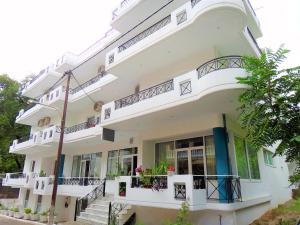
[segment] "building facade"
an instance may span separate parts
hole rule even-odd
[[[261,52],[255,40],[262,36],[258,19],[248,0],[123,0],[113,12],[112,29],[101,39],[79,55],[68,53],[45,69],[23,87],[22,94],[40,102],[19,112],[15,122],[32,126],[29,136],[14,141],[9,149],[11,153],[26,155],[23,174],[6,174],[4,185],[20,188],[19,206],[41,212],[49,209],[53,185],[53,175],[60,131],[60,123],[65,94],[66,80],[61,78],[64,72],[72,70],[73,74],[69,96],[63,153],[59,167],[58,194],[56,207],[58,221],[70,221],[77,220],[97,224],[109,224],[117,217],[119,225],[135,220],[151,225],[156,225],[175,218],[183,203],[189,206],[191,221],[195,224],[247,225],[270,208],[289,199],[290,195],[287,165],[282,157],[272,157],[274,149],[255,149],[245,141],[245,132],[239,126],[237,120],[238,97],[248,87],[237,82],[236,77],[247,76],[241,56],[246,55],[260,56]]]

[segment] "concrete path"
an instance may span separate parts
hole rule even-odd
[[[30,221],[26,221],[13,218],[1,215],[0,216],[0,225],[40,225],[43,223],[34,222]]]

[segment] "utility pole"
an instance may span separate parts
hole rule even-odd
[[[56,200],[58,183],[58,177],[60,161],[62,150],[64,138],[64,133],[66,117],[68,102],[69,91],[70,79],[72,75],[72,71],[66,71],[63,76],[67,76],[67,83],[65,93],[64,105],[62,118],[61,119],[61,123],[60,136],[58,148],[57,153],[57,157],[54,170],[54,178],[52,195],[51,202],[51,206],[49,210],[49,225],[53,225],[54,223],[54,216]]]

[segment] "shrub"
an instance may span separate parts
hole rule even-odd
[[[32,210],[29,208],[24,208],[24,213],[26,214],[30,214]]]

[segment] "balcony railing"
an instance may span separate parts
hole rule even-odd
[[[167,25],[171,22],[171,15],[170,15],[166,17],[153,25],[147,29],[137,35],[131,39],[124,43],[118,47],[118,51],[121,52],[125,50],[134,45],[145,38],[159,30]]]
[[[58,184],[61,185],[78,185],[82,186],[95,185],[100,185],[102,183],[102,179],[93,177],[59,177],[58,180]]]
[[[174,90],[174,86],[173,79],[167,81],[157,85],[141,91],[136,94],[133,94],[124,98],[120,99],[115,101],[115,109],[119,109],[133,104],[149,98],[151,98],[158,95]]]
[[[192,8],[202,0],[191,0],[191,2]]]
[[[89,80],[77,87],[72,89],[70,92],[73,94],[74,94],[80,91],[85,88],[86,88],[91,85],[97,82],[103,77],[107,74],[105,73],[101,73]]]
[[[244,67],[244,63],[241,57],[239,56],[227,56],[223,57],[217,58],[207,62],[199,67],[197,69],[198,73],[198,77],[199,79],[209,73],[219,70],[231,68],[242,68]]]
[[[33,137],[33,135],[31,134],[29,135],[27,135],[18,139],[17,138],[17,142],[18,144],[23,143],[32,139]]]
[[[131,186],[131,188],[140,188],[138,187],[147,188],[156,189],[158,190],[163,189],[167,189],[168,187],[168,176],[148,176],[146,174],[142,180],[141,177],[132,177]]]

